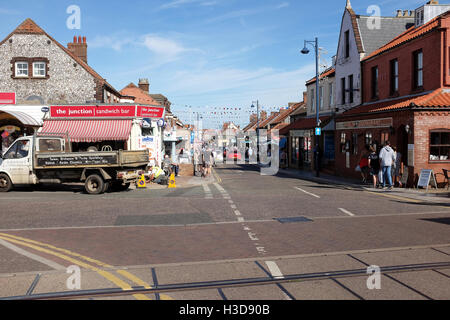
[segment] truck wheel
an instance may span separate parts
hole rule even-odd
[[[8,175],[4,174],[0,174],[0,192],[9,192],[12,188],[13,186],[11,181]]]
[[[93,174],[95,175],[90,175],[86,180],[85,185],[85,189],[88,194],[100,194],[104,192],[104,186],[105,182],[103,180],[100,176]]]

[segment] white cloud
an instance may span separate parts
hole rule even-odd
[[[280,9],[285,8],[290,6],[290,3],[288,2],[283,2],[281,3],[275,8]]]
[[[202,6],[212,6],[218,4],[218,0],[175,0],[164,4],[159,7],[160,10],[168,9],[172,9],[180,7],[184,5],[193,4],[198,4]]]

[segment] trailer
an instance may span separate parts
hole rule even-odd
[[[47,134],[18,138],[0,158],[0,192],[7,192],[11,190],[17,185],[35,185],[47,183],[57,184],[83,182],[87,193],[92,194],[102,194],[110,188],[118,191],[127,190],[131,184],[136,182],[146,170],[149,162],[149,156],[147,151],[129,151],[119,150],[115,151],[107,147],[97,152],[72,152],[70,138],[66,136]]]

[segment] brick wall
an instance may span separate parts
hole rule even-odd
[[[450,170],[450,162],[434,162],[430,161],[430,131],[436,129],[445,129],[450,130],[450,112],[416,112],[414,120],[415,160],[414,158],[415,166],[415,174],[420,174],[420,170],[425,169],[432,169],[436,173],[442,173],[442,169],[446,169]],[[438,183],[443,182],[443,177],[439,175],[437,177]]]
[[[430,91],[441,87],[442,75],[443,70],[441,66],[441,60],[443,53],[441,46],[441,34],[438,30],[385,53],[372,59],[362,63],[363,81],[363,103],[372,101],[372,94],[371,73],[373,67],[378,66],[379,78],[378,77],[379,96],[379,100],[391,98],[390,79],[390,61],[398,58],[399,66],[399,85],[398,96],[405,96],[418,92],[413,90],[413,52],[420,49],[423,49],[423,80],[424,84],[423,91]]]

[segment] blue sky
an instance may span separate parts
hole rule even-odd
[[[247,123],[252,102],[258,99],[263,107],[269,111],[287,106],[289,102],[301,101],[305,81],[313,77],[315,71],[313,55],[300,55],[304,40],[319,37],[321,46],[329,53],[323,57],[329,66],[336,51],[340,24],[346,0],[301,1],[297,0],[138,0],[126,1],[108,0],[89,1],[85,0],[24,0],[15,2],[2,0],[0,4],[0,39],[5,37],[27,18],[31,18],[64,46],[76,35],[86,36],[88,41],[88,63],[101,75],[119,90],[131,82],[137,83],[139,78],[149,78],[151,92],[165,94],[173,104],[173,110],[184,120],[190,120],[189,112],[202,112],[208,128],[226,120],[232,120],[240,124]],[[357,14],[365,14],[369,5],[379,5],[383,16],[394,16],[397,9],[412,10],[426,2],[415,0],[351,0],[352,6]],[[81,30],[69,30],[65,24],[69,16],[66,11],[71,4],[81,8]],[[210,112],[224,112],[222,108],[234,108],[225,115],[215,115]]]

